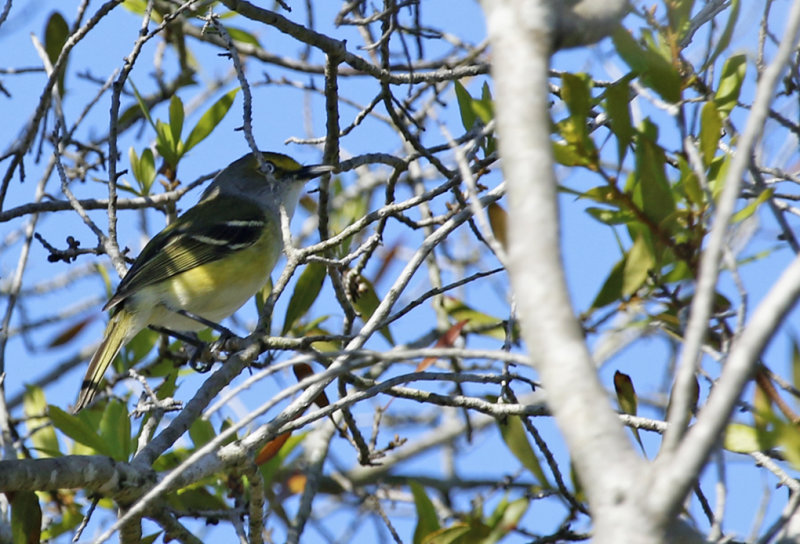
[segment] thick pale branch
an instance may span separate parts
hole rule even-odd
[[[0,487],[4,492],[19,491],[35,491],[53,489],[72,489],[79,488],[118,497],[124,496],[127,489],[144,489],[155,482],[155,475],[152,471],[133,468],[130,464],[117,462],[106,456],[89,456],[67,455],[63,457],[28,460],[8,460],[0,463]]]
[[[569,298],[561,256],[556,182],[551,149],[548,92],[548,72],[553,30],[556,19],[551,2],[526,0],[485,1],[489,36],[494,50],[492,71],[496,85],[496,116],[503,169],[509,189],[510,221],[509,271],[525,339],[544,385],[549,405],[565,438],[587,493],[596,526],[596,542],[619,542],[621,535],[643,534],[641,542],[656,542],[659,538],[647,519],[630,515],[636,502],[636,482],[645,466],[633,450],[599,380]]]

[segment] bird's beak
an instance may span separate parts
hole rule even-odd
[[[305,166],[295,172],[294,175],[295,179],[307,181],[315,178],[327,173],[332,172],[335,168],[330,165],[311,165],[309,166]]]

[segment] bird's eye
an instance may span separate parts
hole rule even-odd
[[[276,168],[274,164],[272,162],[268,161],[264,161],[264,168],[265,172],[269,174],[273,174],[275,172]]]

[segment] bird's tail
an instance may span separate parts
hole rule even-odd
[[[111,317],[104,333],[102,341],[92,358],[84,378],[76,404],[73,409],[73,413],[77,413],[88,405],[94,397],[106,370],[119,351],[123,343],[127,341],[133,334],[133,314],[122,308]]]

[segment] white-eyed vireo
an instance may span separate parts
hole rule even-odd
[[[177,331],[196,331],[206,327],[200,322],[175,312],[181,310],[217,323],[232,314],[265,285],[283,247],[279,209],[282,204],[291,219],[304,183],[333,169],[324,165],[302,166],[287,155],[263,152],[265,171],[260,171],[258,159],[251,153],[233,162],[217,175],[196,204],[149,241],[133,264],[104,308],[113,310],[102,341],[90,362],[74,411],[79,411],[91,402],[107,368],[122,346],[144,328],[153,325]]]

